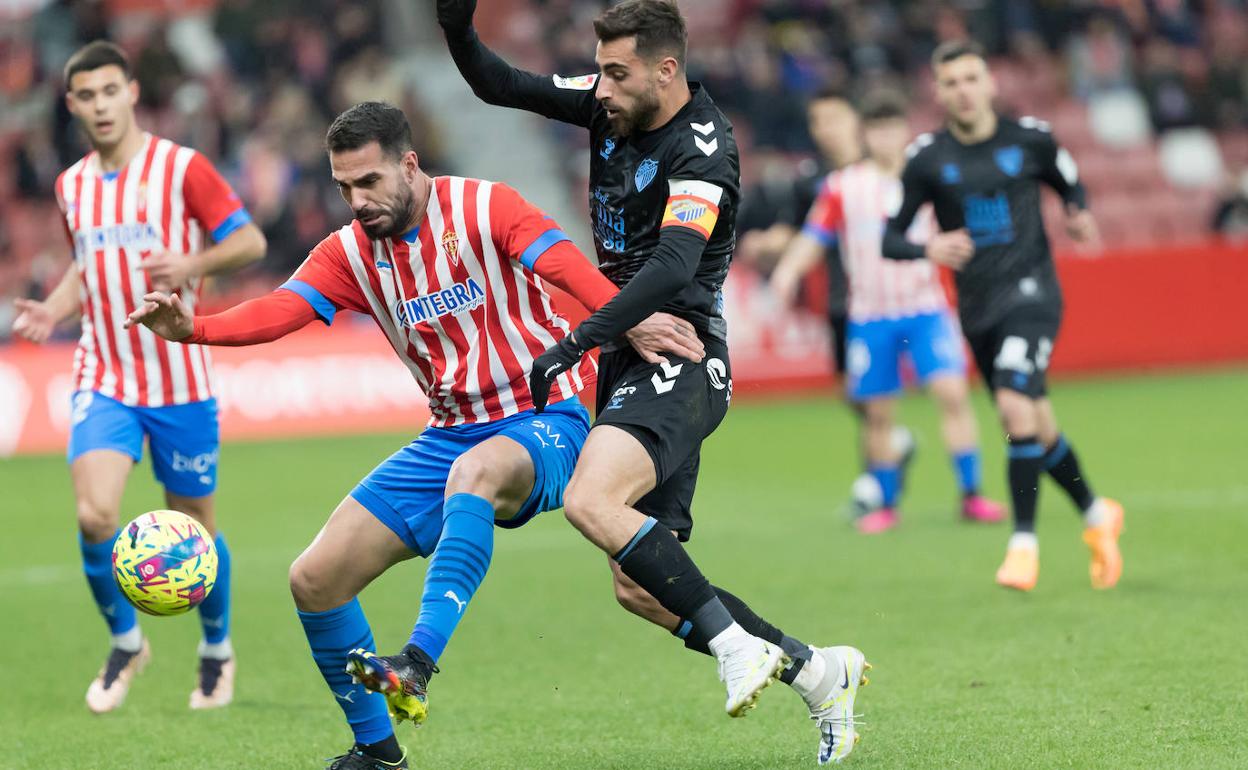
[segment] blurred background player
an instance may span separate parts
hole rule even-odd
[[[1008,441],[1008,474],[1015,528],[996,579],[1001,586],[1031,591],[1038,578],[1038,543],[1035,531],[1039,478],[1046,471],[1066,491],[1084,519],[1083,539],[1091,551],[1090,577],[1094,588],[1113,588],[1121,575],[1122,561],[1117,542],[1123,525],[1123,508],[1115,501],[1094,496],[1073,449],[1059,429],[1047,392],[1046,371],[1061,321],[1062,297],[1040,210],[1040,182],[1054,188],[1065,203],[1067,232],[1074,241],[1095,247],[1099,237],[1073,157],[1055,141],[1047,124],[1030,117],[1015,121],[999,116],[992,105],[997,88],[981,49],[974,43],[954,41],[938,46],[932,57],[937,99],[948,117],[944,130],[920,136],[912,146],[902,177],[904,196],[884,235],[884,255],[897,260],[927,260],[955,269],[961,322],[983,380],[990,386]],[[921,205],[932,202],[941,230],[922,246],[908,242],[905,234]]]
[[[149,290],[180,291],[192,309],[202,278],[262,259],[266,241],[235,193],[201,154],[141,130],[134,116],[140,90],[124,53],[111,43],[96,40],[77,51],[65,65],[66,104],[86,134],[93,151],[59,175],[54,189],[74,252],[74,263],[45,301],[18,300],[14,331],[33,342],[44,342],[57,324],[81,313],[82,330],[74,360],[72,422],[68,451],[76,503],[83,566],[91,592],[113,638],[109,656],[85,695],[92,712],[109,712],[123,703],[132,679],[150,660],[150,647],[139,629],[135,609],[122,596],[113,579],[111,555],[125,482],[148,440],[155,477],[164,486],[166,507],[192,515],[214,534],[220,561],[216,587],[198,608],[203,629],[197,685],[189,698],[192,709],[226,706],[233,696],[234,662],[229,636],[231,563],[226,541],[216,528],[214,502],[219,445],[218,420],[210,356],[197,346],[165,342],[143,328],[123,328],[123,323]]]
[[[881,489],[881,507],[858,518],[855,525],[864,533],[882,532],[898,524],[897,506],[902,490],[901,458],[893,443],[897,399],[903,388],[901,365],[904,357],[912,366],[920,384],[928,388],[940,408],[944,440],[951,454],[961,496],[961,516],[970,521],[996,522],[1005,516],[1002,507],[980,495],[981,466],[976,422],[969,400],[961,340],[934,266],[929,262],[900,263],[884,259],[880,251],[881,227],[901,193],[899,177],[910,136],[904,100],[888,92],[876,92],[865,101],[861,117],[867,158],[827,176],[801,234],[794,238],[772,275],[772,287],[781,298],[791,301],[804,275],[823,259],[825,249],[836,246],[849,281],[849,303],[847,393],[852,402],[862,405],[866,416],[865,447],[869,470]],[[910,236],[921,240],[930,232],[930,222],[922,221],[911,227]]]
[[[524,109],[588,129],[592,147],[589,186],[599,268],[621,292],[536,360],[530,378],[536,404],[558,373],[575,368],[588,350],[602,346],[595,422],[566,493],[564,510],[571,524],[608,555],[617,598],[624,607],[685,639],[690,649],[716,657],[727,694],[725,709],[731,717],[743,716],[775,674],[802,697],[819,731],[818,762],[840,761],[851,753],[856,739],[853,703],[868,664],[860,650],[847,646],[812,648],[762,619],[738,597],[709,583],[681,544],[691,536],[693,500],[703,443],[723,420],[733,394],[721,291],[735,244],[735,219],[739,202],[739,160],[731,126],[701,84],[686,80],[687,27],[676,5],[665,0],[625,0],[595,19],[598,73],[575,77],[541,76],[511,67],[481,44],[471,24],[476,0],[440,0],[437,13],[456,64],[475,93],[487,103]],[[660,309],[693,324],[706,356],[638,356],[620,337],[632,325]]]
[[[380,464],[339,504],[320,533],[290,568],[290,587],[314,658],[354,733],[355,745],[328,765],[331,770],[379,770],[409,766],[386,711],[419,724],[425,721],[427,688],[437,662],[491,564],[495,526],[518,528],[540,512],[558,508],[590,425],[576,394],[594,381],[595,367],[590,359],[557,378],[550,407],[537,419],[526,379],[537,351],[568,333],[568,322],[556,312],[542,281],[543,276],[593,310],[605,304],[617,292],[550,219],[507,186],[479,180],[428,176],[419,166],[406,116],[391,105],[367,101],[344,112],[331,125],[327,138],[333,178],[356,221],[323,240],[290,279],[274,292],[214,315],[195,318],[176,296],[152,292],[127,325],[145,324],[167,339],[218,345],[249,345],[273,341],[318,319],[329,325],[340,310],[370,314],[430,400],[431,425],[414,441]],[[407,645],[396,656],[376,657],[371,629],[356,596],[389,567],[416,556],[430,557],[418,618]],[[691,328],[671,316],[660,313],[627,332],[630,343],[648,351],[701,355]]]
[[[764,275],[771,273],[802,230],[807,217],[828,174],[861,159],[863,153],[860,118],[848,95],[831,87],[815,94],[806,106],[807,130],[817,153],[799,164],[793,177],[778,182],[765,178],[743,193],[738,226],[740,237],[733,260],[750,265]],[[832,240],[823,248],[826,286],[826,313],[829,324],[835,370],[843,378],[847,375],[846,360],[849,288],[841,258],[839,242]],[[852,397],[849,388],[844,387],[844,396],[859,425],[858,439],[863,459],[863,472],[851,485],[850,505],[856,520],[883,506],[883,490],[869,467],[864,405]],[[917,450],[913,433],[905,426],[893,425],[889,452],[899,457],[900,478],[904,481],[905,473]],[[795,288],[792,292],[799,303],[805,294]]]

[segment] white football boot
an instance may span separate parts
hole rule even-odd
[[[740,633],[724,641],[717,655],[719,666],[719,678],[725,684],[727,691],[726,711],[730,717],[740,717],[755,706],[760,693],[777,677],[788,659],[779,647],[747,633]]]
[[[803,695],[810,709],[811,719],[815,721],[820,733],[820,739],[817,758],[820,765],[841,762],[852,752],[860,737],[855,728],[854,704],[858,688],[870,682],[864,673],[872,668],[860,650],[849,646],[812,648],[814,655],[822,659],[824,670],[820,683]]]
[[[147,665],[151,657],[149,641],[145,637],[138,652],[131,653],[113,647],[104,666],[90,685],[85,696],[86,704],[91,711],[98,714],[109,712],[121,706],[126,698],[131,682]]]

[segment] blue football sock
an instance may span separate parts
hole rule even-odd
[[[115,636],[132,630],[137,624],[137,616],[134,607],[125,599],[117,585],[112,573],[112,549],[120,530],[110,538],[100,543],[87,543],[79,532],[79,540],[84,572],[97,606],[107,622],[111,633]]]
[[[981,466],[979,450],[977,448],[955,454],[953,460],[960,490],[963,496],[969,496],[978,494],[981,486]]]
[[[467,605],[484,578],[492,557],[494,533],[494,511],[490,502],[476,495],[461,493],[452,496],[445,502],[442,534],[430,561],[421,602],[421,609],[409,643],[418,647],[436,663],[463,615]]]
[[[354,599],[340,607],[324,612],[298,612],[315,661],[353,731],[356,742],[363,745],[377,743],[394,734],[384,697],[369,691],[362,685],[352,683],[351,676],[345,672],[347,652],[356,648],[375,650],[372,633],[358,600]]]
[[[214,541],[218,557],[218,568],[216,580],[213,589],[199,606],[199,612],[204,641],[209,644],[219,644],[229,638],[231,567],[231,559],[229,549],[223,536],[219,531]]]
[[[873,465],[869,471],[876,479],[881,489],[883,507],[891,508],[896,505],[900,492],[901,473],[898,465]]]

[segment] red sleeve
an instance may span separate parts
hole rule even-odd
[[[843,202],[838,175],[831,175],[821,187],[815,202],[807,216],[803,232],[826,245],[835,240],[837,231],[841,229],[844,223]]]
[[[257,344],[275,340],[310,323],[317,318],[317,314],[307,302],[292,292],[279,289],[264,296],[244,302],[221,313],[195,318],[192,334],[181,342],[227,346],[237,346]]]
[[[71,250],[71,259],[75,258],[75,247],[73,234],[70,227],[66,203],[63,191],[63,186],[66,173],[62,171],[58,176],[54,184],[54,192],[56,200],[60,213],[60,219],[63,230]]]
[[[341,241],[343,230],[329,235],[312,250],[307,258],[287,282],[280,287],[301,297],[327,325],[331,324],[337,310],[350,310],[367,314],[372,312],[353,274]],[[344,237],[355,237],[355,229],[349,229]]]
[[[490,213],[496,245],[502,253],[571,295],[589,310],[595,311],[617,294],[619,289],[586,258],[552,218],[530,203],[511,187],[501,183],[495,183],[491,192]]]
[[[219,243],[239,228],[251,222],[251,218],[238,196],[207,159],[201,153],[194,152],[187,167],[183,183],[183,193],[189,213],[210,235],[213,241]]]

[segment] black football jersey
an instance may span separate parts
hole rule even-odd
[[[967,332],[983,331],[1019,305],[1044,304],[1060,309],[1061,293],[1041,213],[1041,182],[1050,186],[1068,203],[1082,208],[1087,205],[1074,160],[1054,139],[1046,123],[1029,117],[1015,121],[1000,117],[995,135],[976,144],[962,144],[948,130],[922,135],[912,144],[902,178],[904,194],[896,215],[888,222],[884,255],[896,258],[921,258],[921,247],[904,242],[904,234],[922,203],[932,202],[941,231],[966,228],[975,245],[974,257],[955,275],[962,325]]]

